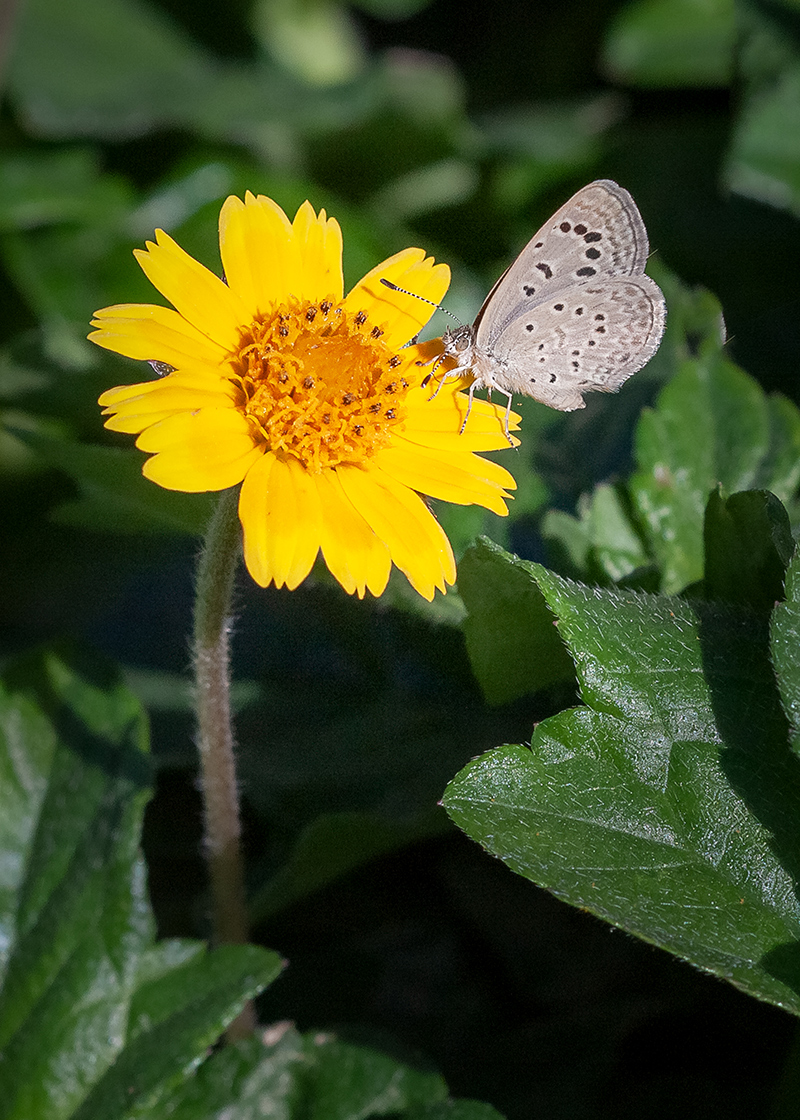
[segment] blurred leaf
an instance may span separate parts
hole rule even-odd
[[[195,709],[193,680],[188,676],[130,667],[122,667],[122,674],[127,686],[149,712],[194,714]],[[259,682],[238,680],[231,683],[230,696],[232,710],[235,714],[243,708],[263,699],[263,689]]]
[[[572,663],[555,628],[553,615],[547,606],[534,577],[535,566],[510,555],[484,537],[464,555],[459,568],[459,590],[469,612],[464,624],[465,638],[473,670],[487,699],[494,704],[504,703],[530,693],[571,681],[573,676]]]
[[[401,833],[413,821],[423,822],[452,774],[470,754],[491,744],[497,725],[473,694],[446,676],[437,675],[434,652],[462,639],[457,630],[431,625],[424,628],[430,647],[427,659],[409,644],[396,658],[395,671],[401,678],[362,694],[336,680],[329,695],[322,693],[318,685],[296,685],[292,693],[281,687],[270,692],[267,707],[271,727],[268,757],[264,748],[265,705],[253,705],[242,712],[238,722],[239,774],[250,803],[274,829],[289,825],[293,833],[321,816],[342,813],[370,814],[384,819],[384,837]],[[419,665],[430,663],[429,681],[423,695],[410,693],[401,680],[404,672],[420,673]],[[346,856],[331,852],[328,856],[334,865]]]
[[[771,622],[771,647],[777,681],[785,713],[791,728],[792,746],[795,752],[800,754],[800,552],[796,551],[787,569],[786,576],[786,601],[777,603],[773,612]]]
[[[800,122],[800,35],[790,5],[750,3],[741,6],[742,34],[738,63],[742,76],[738,114],[735,120],[723,172],[725,186],[743,195],[796,214],[800,213],[800,174],[798,170],[799,147],[796,133]]]
[[[412,1109],[406,1115],[405,1120],[503,1120],[502,1116],[490,1105],[478,1101],[461,1100],[443,1102]]]
[[[664,381],[673,376],[682,362],[688,357],[719,355],[728,340],[722,307],[718,298],[705,288],[687,285],[665,266],[657,252],[648,261],[648,272],[663,290],[668,309],[668,313],[665,333],[658,351],[636,378],[656,375],[658,381]]]
[[[702,87],[727,86],[732,74],[736,29],[734,0],[633,0],[619,12],[608,30],[602,56],[602,67],[613,80],[645,88]]]
[[[548,545],[548,556],[552,561],[552,566],[561,573],[576,577],[588,577],[592,545],[591,499],[583,494],[578,502],[577,516],[573,516],[561,510],[554,509],[548,510],[541,522],[541,532]]]
[[[579,176],[591,177],[593,167],[602,153],[604,134],[623,117],[624,107],[617,95],[607,94],[577,101],[513,105],[481,115],[477,121],[481,143],[486,151],[502,157],[493,171],[492,199],[500,213],[519,214],[526,225],[514,231],[514,237],[520,249],[534,232],[529,226],[530,207],[541,195],[550,198],[563,181],[565,196]]]
[[[420,1071],[376,1051],[346,1043],[329,1034],[313,1033],[301,1036],[289,1024],[280,1024],[266,1033],[264,1041],[255,1038],[220,1051],[203,1064],[195,1077],[168,1101],[170,1120],[221,1120],[254,1120],[267,1114],[275,1120],[363,1120],[373,1117],[391,1116],[401,1120],[502,1120],[498,1113],[485,1104],[449,1100],[445,1084],[437,1074]]]
[[[600,140],[604,132],[618,122],[623,112],[623,105],[616,96],[607,94],[573,102],[537,103],[515,105],[483,115],[478,121],[484,144],[492,151],[532,157],[540,167],[549,169],[550,177],[548,184],[551,190],[558,180],[554,172],[563,174],[589,165],[599,150]]]
[[[108,291],[108,282],[124,253],[125,265],[130,271],[130,243],[127,228],[133,192],[117,177],[102,173],[99,158],[87,150],[70,150],[47,152],[30,151],[0,162],[0,255],[21,296],[40,321],[46,352],[59,370],[80,369],[96,364],[96,351],[86,340],[86,320]]]
[[[558,510],[549,510],[541,524],[553,559],[567,575],[602,583],[623,581],[649,589],[656,573],[651,560],[656,559],[666,591],[677,591],[702,578],[702,526],[709,494],[720,485],[727,492],[753,487],[772,490],[795,513],[794,504],[800,479],[800,410],[783,396],[766,396],[756,382],[722,356],[721,317],[718,302],[706,292],[687,290],[668,273],[657,269],[670,303],[670,323],[660,350],[645,372],[658,363],[667,375],[678,366],[653,408],[643,410],[636,429],[636,470],[626,487],[600,484],[579,499],[577,518]]]
[[[356,6],[377,18],[388,20],[395,20],[409,18],[432,4],[433,0],[356,0]]]
[[[775,496],[767,491],[754,490],[735,494],[726,500],[717,492],[712,492],[707,506],[704,531],[705,565],[703,591],[706,598],[748,605],[768,612],[783,596],[784,573],[794,550],[794,543],[786,510]]]
[[[648,546],[663,572],[663,586],[666,592],[675,592],[702,578],[702,525],[708,494],[720,484],[727,493],[754,488],[769,489],[785,502],[794,497],[798,479],[798,455],[800,451],[800,413],[793,404],[779,397],[767,397],[752,378],[719,356],[685,362],[676,377],[660,393],[656,409],[643,412],[636,435],[637,470],[630,482],[631,497],[646,530]]]
[[[445,55],[402,49],[389,50],[381,61],[380,78],[388,108],[402,115],[418,126],[431,129],[454,123],[458,128],[464,127],[464,113],[467,95],[464,80],[452,61]]]
[[[365,64],[365,55],[347,8],[334,0],[258,0],[253,9],[252,21],[257,36],[271,52],[276,62],[295,73],[306,82],[323,87],[342,83],[352,79]]]
[[[357,1117],[386,1114],[447,1099],[447,1089],[441,1078],[434,1073],[417,1071],[398,1063],[389,1056],[350,1045],[333,1037],[321,1035],[306,1046],[306,1052],[315,1063],[314,1091],[309,1120],[350,1120]]]
[[[88,148],[49,151],[26,150],[24,155],[6,154],[0,164],[0,231],[30,229],[56,224],[71,223],[91,224],[96,229],[116,220],[131,206],[131,192],[122,179],[103,172],[98,155]]]
[[[561,546],[577,571],[586,572],[592,567],[612,582],[617,582],[649,563],[649,558],[632,523],[630,515],[618,490],[606,484],[601,484],[579,504],[579,518],[573,518],[560,511],[549,511],[542,523],[542,534]]]
[[[749,608],[591,588],[567,581],[537,566],[532,570],[574,658],[585,706],[539,723],[530,748],[507,745],[472,762],[449,785],[443,803],[456,823],[510,867],[568,901],[727,980],[751,994],[800,1015],[800,911],[796,896],[800,851],[796,823],[800,809],[800,772],[786,744],[786,725],[777,696],[767,642],[766,616]]]
[[[155,7],[140,0],[74,0],[68,5],[55,0],[30,0],[20,9],[15,47],[10,59],[8,84],[15,108],[29,130],[51,138],[91,137],[118,141],[168,130],[184,130],[212,139],[246,144],[263,155],[270,166],[292,168],[302,165],[301,135],[306,132],[317,136],[349,126],[375,112],[388,92],[373,75],[360,82],[314,87],[262,56],[251,62],[218,60],[192,43]]]
[[[751,90],[745,100],[733,133],[725,170],[726,186],[739,193],[800,215],[800,62],[796,62],[768,81]]]
[[[1,409],[0,414],[0,477],[19,474],[23,474],[42,469],[43,464],[30,445],[27,439],[63,440],[67,434],[65,425],[57,420],[39,417],[16,409]]]
[[[146,721],[138,704],[106,667],[83,657],[47,652],[14,666],[0,692],[0,940],[0,1048],[0,1116],[5,1120],[123,1120],[182,1080],[241,1008],[281,970],[279,957],[254,946],[227,947],[206,955],[203,946],[173,942],[155,946],[143,865],[138,853],[142,814],[149,792]]]
[[[18,12],[15,47],[9,65],[9,89],[17,105],[32,127],[52,136],[137,136],[157,126],[175,125],[191,117],[193,104],[203,100],[217,75],[212,62],[173,27],[155,7],[132,0],[72,0],[68,5],[56,0],[29,0]]]
[[[441,834],[448,826],[442,812],[433,809],[414,818],[404,820],[384,818],[372,813],[323,814],[303,830],[288,860],[249,901],[251,920],[256,924],[357,868],[414,842]]]
[[[15,355],[7,350],[0,350],[0,399],[11,402],[17,398],[22,398],[48,388],[51,380],[49,374],[40,368],[36,368],[35,363],[18,359]]]
[[[26,443],[33,448],[42,461],[69,474],[81,488],[82,498],[58,507],[56,514],[59,520],[93,529],[119,533],[162,532],[202,534],[207,526],[215,500],[215,494],[187,494],[166,490],[145,479],[141,472],[143,459],[141,453],[45,438],[41,434],[21,433]]]
[[[86,321],[101,299],[102,279],[109,239],[88,226],[51,226],[24,233],[9,233],[4,236],[0,245],[3,262],[23,295],[40,320],[47,350],[65,369],[84,369],[97,361],[97,353],[86,338]]]
[[[268,1041],[255,1038],[225,1047],[214,1054],[162,1105],[162,1111],[143,1115],[142,1120],[159,1120],[167,1114],[171,1120],[222,1120],[254,1120],[266,1114],[275,1120],[294,1120],[304,1098],[304,1084],[308,1062],[303,1038],[287,1023],[273,1028],[268,1033]]]
[[[446,159],[416,169],[384,185],[373,197],[371,204],[376,212],[397,221],[407,220],[443,207],[458,205],[475,193],[478,185],[478,171],[473,165],[462,160]]]

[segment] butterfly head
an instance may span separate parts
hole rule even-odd
[[[444,356],[454,358],[460,368],[468,368],[472,363],[475,340],[474,327],[467,325],[461,325],[456,328],[447,328],[442,337]]]

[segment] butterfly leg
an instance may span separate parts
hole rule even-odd
[[[479,383],[477,379],[474,379],[470,385],[468,395],[468,405],[464,420],[459,431],[459,434],[463,434],[472,408],[473,402],[474,392]]]
[[[438,355],[437,357],[424,364],[428,365],[432,365],[432,369],[423,379],[421,383],[421,387],[426,387],[434,376],[438,368],[444,359],[444,355]],[[438,393],[445,378],[443,378],[438,384],[437,388],[430,399],[433,399]]]
[[[428,400],[431,401],[436,398],[446,382],[452,376],[452,372],[446,371],[437,383],[435,388]],[[436,360],[432,370],[423,380],[421,384],[423,388],[427,386],[430,381],[433,377],[438,367],[444,359],[444,355],[440,355]]]
[[[507,394],[507,403],[504,421],[504,429],[505,435],[512,447],[515,446],[509,430],[510,413],[512,405],[513,397],[509,391]],[[501,392],[506,392],[505,390],[499,389],[497,390]]]

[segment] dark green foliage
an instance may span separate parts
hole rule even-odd
[[[0,172],[0,655],[5,666],[0,788],[0,1118],[246,1119],[399,1116],[412,1120],[568,1119],[767,1117],[792,1021],[800,1006],[797,914],[800,717],[798,302],[800,230],[800,17],[791,0],[628,0],[624,4],[301,0],[25,0],[6,32]],[[161,226],[216,272],[218,206],[227,193],[266,192],[291,213],[306,197],[342,222],[348,286],[389,253],[417,244],[454,268],[447,309],[471,322],[490,286],[541,221],[592,177],[613,177],[633,192],[651,235],[650,271],[668,298],[668,331],[658,355],[618,393],[565,416],[523,400],[522,447],[496,455],[519,483],[507,520],[478,509],[433,504],[459,558],[458,590],[428,606],[395,579],[381,603],[349,601],[321,568],[292,595],[240,582],[233,642],[238,744],[255,940],[279,948],[206,949],[206,889],[199,840],[188,643],[193,562],[214,496],[169,493],[144,481],[132,439],[104,431],[95,399],[106,388],[151,377],[149,367],[104,353],[84,340],[93,310],[117,302],[160,302],[130,254]],[[110,656],[149,707],[154,755],[141,709],[108,667],[56,647],[20,663],[15,656],[67,633]],[[243,1001],[265,987],[266,1037],[210,1050]],[[610,936],[616,925],[765,1001],[761,1005],[627,938]],[[780,1115],[797,1114],[796,1090],[783,1079]],[[418,1059],[423,1050],[441,1070],[459,1100]]]

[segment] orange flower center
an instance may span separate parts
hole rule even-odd
[[[317,304],[295,301],[277,306],[269,316],[253,322],[244,333],[238,350],[231,361],[235,375],[230,379],[242,390],[239,406],[270,450],[293,455],[310,470],[317,472],[345,463],[362,464],[390,441],[392,431],[405,420],[404,398],[411,383],[396,372],[404,362],[381,342],[382,328],[369,322],[366,311],[351,312],[327,299]]]

